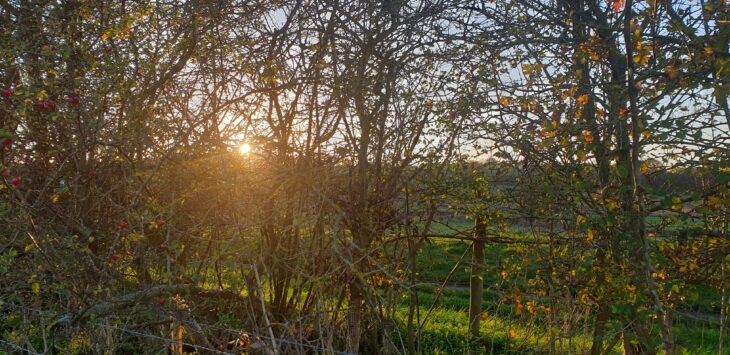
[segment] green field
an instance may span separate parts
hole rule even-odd
[[[455,271],[446,288],[440,294],[435,311],[424,333],[423,350],[427,353],[463,353],[467,351],[467,317],[469,302],[468,282],[469,278],[468,270],[471,259],[470,245],[466,242],[437,239],[423,249],[418,258],[421,272],[419,276],[423,284],[419,289],[419,301],[426,310],[439,293],[438,286],[446,277],[466,250],[466,256],[461,266]],[[514,305],[502,303],[500,294],[514,285],[508,281],[501,282],[498,273],[488,271],[485,275],[484,309],[488,315],[486,322],[481,323],[485,347],[495,353],[533,353],[549,350],[550,332],[544,324],[545,315],[538,312],[533,316],[526,315],[519,320],[515,320]],[[674,337],[681,353],[692,354],[716,354],[719,335],[719,314],[712,313],[719,310],[719,293],[713,289],[700,288],[695,291],[700,296],[689,300],[682,306],[683,312],[675,314],[674,327]],[[561,335],[559,329],[552,329],[556,345],[560,353],[580,353],[590,348],[591,341],[590,334],[584,334],[582,330],[570,338]],[[511,247],[503,245],[489,245],[486,249],[487,270],[495,270],[500,261],[515,254]],[[399,314],[405,319],[408,308],[404,306]],[[612,353],[622,353],[618,344]],[[514,331],[512,338],[508,333],[511,327]],[[726,336],[725,345],[730,341],[730,337]]]

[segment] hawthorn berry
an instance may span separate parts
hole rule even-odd
[[[35,105],[36,109],[41,110],[39,111],[46,110],[51,110],[55,109],[56,105],[52,100],[40,100],[42,101],[38,101]]]

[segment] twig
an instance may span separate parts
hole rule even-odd
[[[265,303],[263,297],[263,290],[258,271],[256,266],[254,263],[253,268],[259,292],[259,298],[261,303],[264,320],[269,333],[270,334],[273,350],[275,354],[278,354],[278,350],[275,337],[273,331],[270,321],[267,314]]]

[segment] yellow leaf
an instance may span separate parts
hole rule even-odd
[[[590,292],[586,289],[581,289],[578,293],[577,297],[580,302],[586,304],[590,301]]]
[[[522,71],[525,76],[530,75],[533,71],[533,69],[531,65],[527,64],[523,64],[522,67]]]
[[[644,55],[643,54],[639,55],[635,55],[633,58],[634,63],[640,66],[646,66],[648,63],[650,58],[648,55]]]
[[[705,47],[704,50],[705,54],[709,56],[712,56],[714,52],[713,48],[711,47]]]
[[[512,98],[511,98],[507,96],[503,96],[499,98],[499,104],[502,106],[508,106],[512,104]]]
[[[529,301],[526,303],[526,307],[528,311],[530,314],[534,314],[535,312],[535,302],[533,301]]]
[[[730,166],[728,167],[724,167],[719,169],[719,171],[726,173],[730,173]]]
[[[640,167],[641,172],[645,174],[647,174],[650,170],[648,164],[644,163],[642,163]]]
[[[51,199],[52,203],[58,203],[60,200],[60,195],[57,193],[55,193],[51,195]]]
[[[583,225],[581,224],[585,223],[586,219],[584,216],[580,215],[579,214],[576,218],[576,224],[579,225]]]
[[[720,197],[716,196],[710,196],[708,199],[708,204],[713,207],[720,207],[722,203],[722,199]]]
[[[606,199],[606,203],[607,207],[610,211],[613,211],[619,208],[617,201],[615,199],[609,198],[610,199]]]
[[[144,234],[134,233],[132,233],[128,235],[127,238],[130,242],[136,242],[145,239],[145,238]]]
[[[516,332],[514,328],[509,328],[508,334],[510,335],[508,336],[513,338],[516,337]]]

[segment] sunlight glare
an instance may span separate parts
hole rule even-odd
[[[239,152],[244,155],[247,155],[252,150],[251,146],[247,143],[243,143],[239,148]]]

